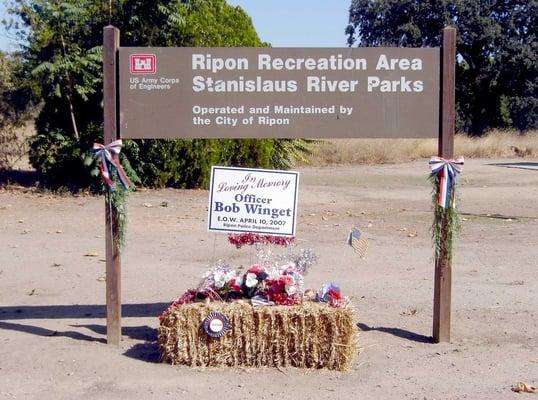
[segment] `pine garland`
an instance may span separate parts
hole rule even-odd
[[[445,258],[449,263],[452,261],[454,244],[460,229],[461,225],[460,217],[455,195],[455,187],[451,192],[451,196],[449,205],[446,209],[438,205],[439,178],[437,174],[431,174],[429,179],[433,186],[432,193],[432,202],[434,210],[434,219],[431,228],[435,259],[436,261]],[[446,241],[443,242],[443,236]],[[447,230],[444,233],[443,229]],[[446,245],[443,247],[443,243]]]
[[[113,178],[116,183],[116,190],[113,190],[105,184],[105,199],[112,214],[106,216],[108,222],[112,218],[110,225],[112,228],[112,232],[116,232],[116,235],[112,235],[114,246],[121,250],[125,247],[128,218],[127,211],[127,202],[129,190],[125,190],[122,186],[118,184],[116,176]]]
[[[126,173],[122,167],[119,160],[119,156],[122,146],[122,140],[118,139],[106,145],[94,142],[93,151],[97,158],[102,177],[104,181],[104,188],[106,207],[106,215],[107,227],[110,227],[110,235],[114,249],[122,250],[126,243],[127,215],[127,203],[128,193],[132,185]]]

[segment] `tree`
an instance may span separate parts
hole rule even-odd
[[[538,39],[537,35],[538,1],[509,0],[489,1],[457,0],[405,0],[353,0],[350,9],[349,25],[346,30],[349,45],[370,46],[390,45],[419,47],[440,45],[440,31],[446,25],[455,25],[458,30],[457,52],[458,56],[456,89],[457,95],[458,128],[473,134],[480,134],[489,128],[512,126],[521,130],[538,128]]]
[[[26,35],[28,44],[22,52],[28,74],[39,83],[38,95],[44,102],[36,124],[38,133],[31,144],[30,159],[35,168],[47,178],[48,183],[54,186],[64,185],[74,188],[91,184],[99,185],[98,171],[90,150],[93,142],[102,140],[102,28],[111,21],[121,30],[121,45],[127,46],[263,46],[249,18],[241,8],[228,5],[225,0],[119,0],[113,3],[113,8],[109,10],[108,3],[101,0],[15,0],[10,11],[21,18],[24,24],[19,32]],[[133,181],[152,186],[166,186],[193,187],[206,185],[211,164],[223,163],[248,166],[272,167],[279,162],[286,163],[295,152],[278,153],[278,149],[286,149],[290,146],[274,146],[279,141],[271,140],[147,140],[127,141],[121,157]],[[296,151],[302,147],[304,142],[294,141]]]

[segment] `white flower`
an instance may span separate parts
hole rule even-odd
[[[281,272],[280,268],[276,268],[274,267],[269,270],[267,270],[268,275],[268,279],[277,279],[281,276]]]
[[[236,277],[236,271],[232,270],[230,270],[225,273],[226,281],[229,281]]]
[[[222,271],[218,270],[214,272],[213,277],[214,283],[216,288],[222,288],[226,283],[227,282],[226,275],[227,274]]]
[[[295,284],[295,279],[290,275],[287,276],[291,278],[291,282],[285,285],[285,290],[288,295],[289,296],[293,295],[297,293],[297,288]]]
[[[303,276],[299,273],[298,272],[294,272],[292,275],[294,279],[296,286],[302,290],[302,288],[304,284],[304,280]]]
[[[243,282],[243,279],[241,275],[237,276],[236,275],[236,279],[235,281],[236,285],[241,286]]]
[[[285,288],[286,292],[288,295],[289,296],[293,295],[297,293],[297,287],[294,285],[286,285]]]
[[[290,261],[289,263],[285,264],[280,267],[280,274],[290,274],[296,271],[296,265],[295,263]]]
[[[247,273],[245,281],[245,285],[249,288],[252,288],[258,285],[258,280],[256,274],[252,273]]]
[[[233,270],[224,271],[220,270],[216,270],[213,275],[213,279],[215,283],[215,287],[219,289],[223,287],[230,281],[234,278],[236,277],[236,272]]]

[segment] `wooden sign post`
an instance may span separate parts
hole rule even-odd
[[[456,29],[452,27],[445,27],[442,32],[441,63],[441,82],[440,123],[438,147],[438,156],[447,159],[453,158],[454,146],[455,118],[455,75],[456,53]],[[450,341],[451,325],[451,280],[452,270],[447,247],[448,224],[446,218],[442,221],[441,236],[441,247],[438,259],[435,260],[433,317],[433,340],[437,343]]]
[[[119,346],[121,338],[121,263],[120,252],[117,241],[113,240],[118,235],[115,211],[109,202],[105,202],[106,273],[107,332],[107,344],[114,346]],[[117,93],[118,89],[117,76],[117,63],[120,38],[120,33],[118,29],[112,26],[108,26],[103,29],[103,95],[104,117],[104,145],[108,145],[119,138],[118,125],[118,110]]]
[[[120,138],[293,138],[306,137],[373,138],[439,138],[439,156],[450,159],[453,155],[455,120],[455,67],[456,29],[447,26],[442,32],[442,48],[303,48],[175,48],[119,47],[119,29],[108,25],[104,30],[103,54],[104,70],[104,145]],[[106,220],[106,266],[107,342],[118,347],[121,339],[121,267],[114,211],[108,203],[105,208]],[[443,220],[441,252],[435,263],[435,274],[433,320],[433,337],[435,342],[450,341],[451,268],[447,246],[448,224]]]

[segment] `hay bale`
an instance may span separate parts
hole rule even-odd
[[[244,300],[228,303],[219,302],[186,304],[171,308],[163,316],[159,330],[159,342],[162,361],[189,366],[272,367],[324,368],[336,370],[346,370],[350,368],[354,358],[358,351],[357,330],[354,319],[354,309],[350,306],[333,308],[321,303],[308,302],[295,306],[270,306],[254,307]],[[231,328],[222,338],[214,339],[208,336],[203,329],[202,324],[207,315],[214,311],[223,313],[229,320]]]

